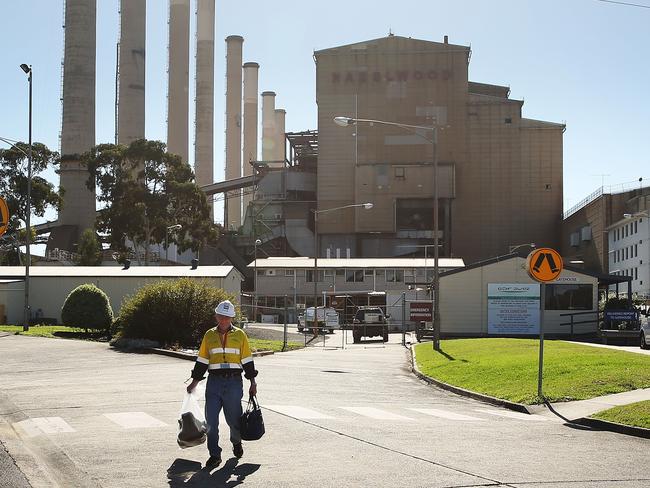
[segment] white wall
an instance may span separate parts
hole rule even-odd
[[[525,271],[525,258],[515,258],[441,277],[441,331],[448,334],[487,335],[487,311],[488,306],[487,293],[488,283],[535,283]],[[563,270],[558,279],[550,284],[593,284],[593,311],[598,308],[598,287],[597,278],[566,270]],[[545,333],[570,333],[570,327],[559,325],[571,319],[560,315],[571,311],[545,310],[544,327]],[[574,333],[596,332],[596,323],[574,326]],[[574,320],[587,320],[594,319],[593,314],[586,318]]]
[[[44,317],[55,317],[60,323],[61,317],[60,312],[66,298],[71,291],[78,286],[85,283],[93,283],[108,295],[114,315],[118,314],[124,299],[146,284],[157,282],[162,278],[146,277],[31,277],[30,282],[30,303],[33,314],[40,308]],[[14,283],[0,284],[0,303],[5,305],[8,324],[22,324],[23,318],[24,292],[24,283]],[[221,288],[228,292],[234,294],[240,301],[241,283],[241,275],[235,269],[224,278],[198,278],[205,279],[213,286]]]

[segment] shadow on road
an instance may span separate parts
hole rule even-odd
[[[220,467],[214,471],[210,472],[202,467],[201,463],[185,459],[177,458],[168,469],[168,483],[171,488],[192,487],[228,488],[237,486],[243,483],[246,477],[256,472],[262,466],[258,464],[245,463],[240,465],[235,457],[228,460]]]
[[[594,431],[593,427],[583,425],[573,422],[564,416],[555,409],[551,403],[546,400],[545,399],[544,403],[551,413],[552,413],[564,421],[564,425],[567,427],[578,430]]]

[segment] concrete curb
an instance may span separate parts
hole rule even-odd
[[[593,428],[594,429],[614,432],[643,438],[650,439],[650,429],[625,425],[598,419],[588,417],[584,417],[571,421],[573,423]]]
[[[426,382],[433,385],[460,395],[474,399],[522,413],[527,414],[532,414],[528,406],[493,397],[483,394],[457,387],[429,377],[425,375],[418,369],[415,354],[414,349],[411,345],[410,349],[411,353],[411,370],[417,377]]]
[[[150,348],[145,351],[155,354],[167,356],[186,360],[195,361],[198,355],[194,354],[160,348]],[[253,357],[258,357],[270,355],[274,355],[274,351],[267,350],[269,351],[259,351],[253,353]]]

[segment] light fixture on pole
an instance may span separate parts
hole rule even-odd
[[[318,214],[325,213],[350,208],[364,208],[365,210],[369,210],[373,208],[373,203],[367,202],[368,203],[354,204],[320,210],[312,209],[314,216],[314,259],[313,280],[314,284],[313,297],[313,304],[314,310],[313,323],[314,331],[317,332],[318,320],[317,314],[318,302],[318,256],[319,252],[318,231]],[[307,315],[305,312],[305,322],[307,322]],[[323,303],[323,307],[325,307],[326,303]]]
[[[165,241],[166,261],[167,265],[169,263],[168,254],[168,236],[170,232],[170,231],[174,231],[182,229],[182,225],[180,224],[176,224],[169,226],[166,228]]]
[[[336,116],[333,121],[339,126],[346,127],[361,123],[375,124],[399,127],[410,131],[425,140],[431,143],[432,147],[433,183],[433,231],[434,263],[433,291],[434,299],[433,321],[434,335],[433,346],[436,351],[440,351],[440,332],[441,328],[440,311],[439,268],[439,240],[438,233],[439,223],[438,172],[437,147],[437,136],[439,125],[425,126],[412,125],[372,119],[363,119],[344,116]],[[418,131],[430,131],[432,135],[431,140],[424,136]]]
[[[533,249],[537,246],[536,245],[535,243],[524,243],[522,244],[521,244],[509,246],[509,254],[513,253],[516,250],[521,247],[529,246],[530,247]]]
[[[19,67],[28,75],[29,93],[29,147],[28,162],[27,185],[26,214],[25,226],[26,234],[26,259],[24,292],[25,290],[24,305],[23,330],[28,332],[30,317],[29,295],[30,275],[29,276],[31,256],[30,250],[31,236],[31,191],[32,169],[32,82],[33,74],[32,67],[22,63]]]

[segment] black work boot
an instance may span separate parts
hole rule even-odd
[[[210,456],[210,457],[206,463],[205,466],[207,469],[211,470],[215,468],[219,465],[221,464],[222,460],[220,453],[219,455]]]
[[[242,457],[244,453],[242,443],[240,442],[241,443],[233,444],[233,453],[235,457],[239,459],[240,458]]]

